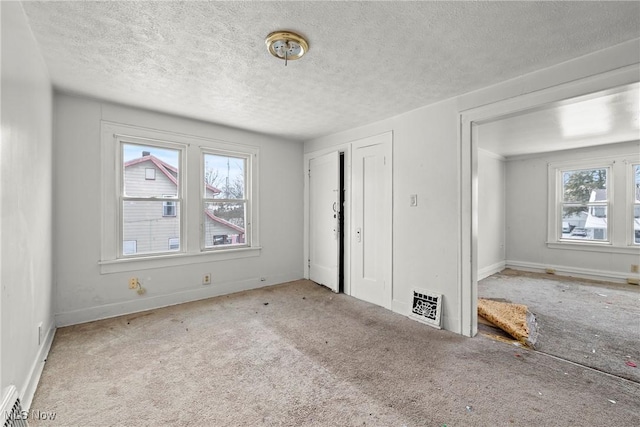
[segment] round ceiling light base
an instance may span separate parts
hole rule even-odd
[[[296,60],[302,57],[309,49],[307,41],[300,35],[289,31],[277,31],[269,34],[266,39],[265,42],[270,53],[275,57],[286,61],[291,60]]]

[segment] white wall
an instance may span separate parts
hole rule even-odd
[[[411,289],[416,286],[442,293],[444,297],[443,328],[460,333],[473,334],[473,306],[471,301],[463,301],[463,292],[474,297],[471,283],[462,283],[462,265],[470,260],[463,260],[462,222],[471,222],[471,213],[462,210],[461,187],[470,183],[460,183],[462,168],[468,169],[470,165],[461,163],[470,154],[461,152],[460,127],[460,112],[564,84],[640,62],[639,40],[635,40],[490,87],[365,126],[305,142],[305,154],[324,150],[383,132],[392,131],[394,140],[393,277],[393,310],[403,314],[409,314]],[[419,206],[409,207],[409,194],[418,194]]]
[[[479,280],[504,269],[505,265],[505,161],[501,156],[482,150],[478,150],[478,276]]]
[[[52,105],[52,91],[47,69],[28,26],[21,4],[17,2],[1,2],[2,57],[1,78],[1,116],[2,138],[0,153],[1,235],[1,282],[0,391],[3,395],[11,384],[16,387],[25,407],[29,408],[53,335],[52,294]],[[43,342],[39,344],[38,324],[43,326]]]
[[[640,158],[640,145],[637,141],[575,150],[570,150],[509,159],[506,166],[507,234],[507,265],[519,268],[535,269],[555,268],[559,273],[576,274],[589,277],[625,280],[626,277],[631,277],[630,264],[638,264],[638,253],[625,253],[611,252],[606,249],[594,252],[592,247],[574,247],[570,249],[561,249],[547,246],[548,186],[548,164],[555,162],[599,159],[609,156],[635,155],[636,159]],[[615,172],[613,184],[614,199],[624,202],[629,197],[624,162],[617,162],[614,166]],[[624,208],[614,208],[613,214],[623,221],[615,221],[614,225],[625,222]],[[613,231],[620,241],[626,238],[624,227],[616,227]]]
[[[66,325],[178,303],[298,279],[303,276],[303,265],[298,261],[302,248],[303,199],[302,144],[197,121],[160,114],[91,99],[56,93],[54,99],[54,140],[57,148],[54,154],[55,197],[55,245],[56,321],[58,325]],[[193,136],[259,147],[259,200],[260,242],[262,249],[258,257],[210,262],[116,273],[102,274],[98,261],[101,256],[101,120]],[[147,293],[141,297],[128,288],[128,277],[139,277]],[[213,285],[202,285],[202,275],[212,273]]]

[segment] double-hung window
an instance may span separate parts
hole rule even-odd
[[[619,154],[596,159],[574,160],[548,164],[549,196],[548,246],[553,248],[572,247],[577,250],[618,253],[636,253],[640,246],[640,165],[637,154]]]
[[[149,268],[184,265],[213,261],[260,256],[258,225],[258,147],[108,122],[102,122],[102,237],[100,266],[102,274]]]
[[[560,190],[559,192],[558,217],[562,220],[555,225],[562,239],[566,240],[589,241],[598,241],[605,242],[609,240],[609,223],[608,219],[610,196],[608,181],[610,170],[608,166],[599,166],[590,168],[563,168],[558,170]]]
[[[120,143],[120,155],[119,180],[120,188],[119,205],[121,256],[147,255],[180,250],[179,242],[183,227],[181,212],[183,188],[183,180],[181,175],[184,147],[176,144],[154,143],[138,143],[124,138]],[[132,250],[131,241],[136,241],[135,250]]]
[[[202,248],[206,250],[246,246],[251,246],[251,179],[250,175],[252,158],[251,154],[236,153],[227,151],[203,150],[202,155],[202,237]]]

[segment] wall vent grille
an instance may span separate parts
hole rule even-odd
[[[28,427],[28,423],[26,417],[26,413],[22,409],[19,397],[10,408],[3,414],[4,420],[3,427]]]
[[[419,289],[413,289],[412,305],[409,317],[437,328],[441,330],[442,297],[443,298],[442,294],[437,294]]]

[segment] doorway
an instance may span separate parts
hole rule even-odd
[[[498,154],[493,160],[503,164],[505,157],[527,155],[519,152],[501,153],[486,145],[486,142],[505,143],[502,148],[510,150],[515,148],[514,138],[480,138],[478,128],[488,129],[489,124],[517,120],[527,113],[543,114],[553,105],[566,106],[574,98],[583,96],[592,97],[599,92],[613,90],[617,87],[637,83],[637,68],[625,67],[615,71],[583,79],[474,109],[461,113],[461,153],[462,167],[460,171],[461,187],[461,206],[463,217],[461,224],[461,237],[460,292],[462,307],[460,316],[463,335],[474,336],[477,332],[477,315],[478,277],[489,273],[495,267],[498,272],[506,262],[510,254],[503,255],[505,259],[488,265],[479,265],[480,258],[478,236],[483,232],[479,228],[479,204],[485,201],[480,199],[479,184],[479,147],[487,153]],[[494,248],[496,254],[504,254],[503,250],[509,248],[508,234],[503,248]],[[547,214],[538,215],[546,227]],[[551,138],[536,138],[540,141],[548,142]],[[521,233],[518,237],[524,240],[521,229],[517,229]],[[544,199],[540,205],[546,205],[548,200]],[[538,181],[547,181],[546,175]],[[549,147],[540,147],[547,151]],[[482,245],[490,241],[485,239]],[[530,214],[525,218],[531,218]]]
[[[336,151],[309,159],[308,173],[309,187],[309,248],[308,263],[309,279],[336,292],[341,292],[344,288],[344,238],[343,227],[344,205],[344,154]]]
[[[306,277],[315,282],[331,289],[391,309],[392,297],[392,132],[365,138],[337,148],[332,152],[312,153],[306,159],[308,167],[306,202],[306,215],[305,252],[307,264]]]

